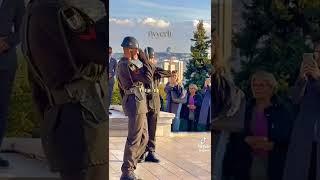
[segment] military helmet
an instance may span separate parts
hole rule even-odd
[[[148,59],[149,60],[154,57],[155,53],[153,48],[151,47],[147,47],[147,49],[146,47],[144,51],[145,53],[145,54]]]
[[[124,38],[122,43],[121,46],[125,48],[139,48],[139,44],[137,40],[133,37],[129,36],[128,36]]]

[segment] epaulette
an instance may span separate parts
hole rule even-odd
[[[86,31],[87,27],[87,23],[85,18],[83,16],[79,11],[79,10],[71,6],[63,6],[61,10],[62,19],[64,20],[66,25],[71,29],[71,31],[79,33],[82,32]]]

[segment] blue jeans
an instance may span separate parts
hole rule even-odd
[[[9,106],[12,89],[15,77],[15,75],[17,67],[17,59],[16,52],[14,51],[10,51],[10,52],[6,54],[0,55],[0,146],[1,146],[5,133],[7,125],[9,110]],[[5,65],[3,64],[1,63],[5,63]]]

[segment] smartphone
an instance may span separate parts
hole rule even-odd
[[[303,60],[305,64],[311,65],[315,63],[314,57],[313,53],[304,53],[303,56]]]

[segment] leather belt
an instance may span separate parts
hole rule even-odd
[[[145,92],[145,89],[142,87],[139,88],[140,87],[132,87],[132,88],[125,90],[124,91],[125,94],[128,95],[135,94],[135,90],[138,88],[141,93],[142,92]]]
[[[145,92],[148,93],[159,93],[159,89],[145,89]]]

